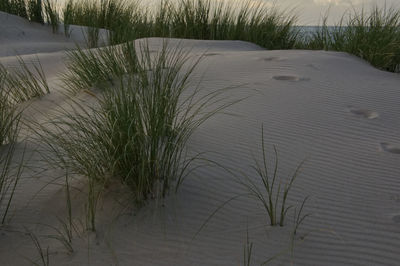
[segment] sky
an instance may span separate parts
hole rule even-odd
[[[380,7],[388,6],[386,7],[395,7],[400,10],[400,0],[331,0],[277,0],[275,2],[276,6],[286,9],[287,8],[295,8],[295,12],[298,16],[298,25],[320,25],[321,17],[329,10],[328,24],[332,25],[338,22],[342,16],[344,14],[348,11],[353,9],[360,10],[364,7],[368,11],[372,6],[377,5]],[[275,1],[269,0],[260,0],[271,3]]]

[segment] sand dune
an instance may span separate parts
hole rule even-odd
[[[197,152],[207,152],[207,157],[237,172],[242,171],[256,178],[250,166],[254,164],[253,158],[261,159],[261,125],[264,126],[268,154],[273,155],[272,145],[276,145],[279,153],[279,178],[287,178],[302,160],[307,159],[288,199],[289,204],[299,205],[305,196],[311,196],[304,211],[310,214],[299,229],[299,234],[305,238],[296,240],[293,254],[286,252],[270,264],[275,265],[392,265],[398,265],[400,260],[400,119],[399,91],[400,75],[377,70],[359,58],[343,53],[316,51],[266,51],[253,44],[235,41],[207,41],[170,39],[168,45],[185,47],[195,56],[206,53],[194,74],[193,87],[200,82],[201,93],[205,93],[235,85],[227,94],[227,100],[244,99],[228,109],[229,114],[216,115],[199,128],[191,138],[188,149]],[[186,179],[177,195],[171,194],[162,205],[152,202],[137,212],[128,207],[116,204],[114,199],[124,193],[112,189],[104,200],[99,214],[97,235],[74,239],[75,252],[68,256],[59,242],[50,239],[42,245],[50,245],[51,265],[153,265],[241,265],[247,229],[254,246],[253,254],[256,265],[288,249],[293,217],[290,213],[286,227],[272,227],[268,225],[266,214],[258,202],[248,197],[241,197],[232,201],[218,212],[194,239],[195,234],[213,211],[225,201],[245,191],[230,174],[221,168],[209,166],[201,168]],[[1,233],[0,256],[2,265],[27,265],[27,258],[34,258],[38,256],[31,240],[24,234],[23,226],[29,227],[39,235],[51,234],[51,228],[42,225],[58,226],[56,216],[63,216],[65,203],[63,187],[56,185],[43,186],[64,173],[41,168],[49,168],[40,160],[34,140],[26,138],[19,145],[20,150],[27,143],[30,168],[26,171],[15,196],[12,223]],[[52,94],[33,101],[27,117],[49,112],[66,99],[57,94],[63,89],[57,86],[57,75],[64,70],[62,50],[73,47],[73,41],[51,33],[50,29],[13,18],[0,12],[0,61],[11,65],[19,53],[25,58],[35,55],[39,58],[51,83]],[[148,41],[152,50],[160,49],[163,40],[151,37]],[[84,200],[80,194],[76,192],[74,208],[82,208]],[[82,186],[78,181],[73,186]],[[12,24],[19,30],[13,31]]]
[[[87,32],[86,27],[76,26],[71,26],[69,30],[70,38],[66,38],[64,34],[64,26],[61,24],[57,33],[53,35],[51,27],[28,21],[17,16],[0,11],[0,43],[2,44],[0,48],[0,57],[42,53],[47,53],[59,51],[63,51],[66,49],[71,49],[75,48],[77,44],[81,46],[85,46],[87,38]],[[100,30],[100,45],[104,44],[103,39],[104,41],[107,34],[105,30]]]

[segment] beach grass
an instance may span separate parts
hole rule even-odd
[[[33,61],[26,63],[20,56],[18,59],[19,66],[13,68],[4,66],[0,62],[0,73],[3,77],[4,86],[7,91],[9,101],[13,104],[22,102],[27,101],[35,97],[39,97],[49,93],[50,91],[47,81],[46,77],[41,64],[39,60]]]
[[[3,11],[12,14],[28,19],[27,7],[26,4],[25,0],[4,0],[0,2],[0,11]]]
[[[255,5],[250,1],[232,3],[227,1],[217,2],[208,0],[161,1],[156,8],[150,8],[136,1],[128,2],[120,0],[94,1],[76,1],[70,0],[64,9],[64,23],[86,26],[90,28],[103,28],[109,30],[109,40],[111,44],[123,43],[129,40],[147,37],[164,37],[198,39],[219,40],[241,40],[253,42],[269,49],[285,49],[294,47],[298,32],[292,26],[296,22],[296,17],[288,13],[282,12],[261,3]]]
[[[15,169],[13,164],[14,154],[15,154],[16,142],[15,141],[1,147],[0,148],[0,168],[1,166],[0,175],[0,213],[1,225],[5,224],[17,186],[21,176],[23,167],[23,158],[22,160],[17,168]]]
[[[53,33],[57,33],[59,28],[60,20],[59,14],[57,10],[57,3],[51,0],[45,0],[44,5],[44,14],[47,22],[51,25]]]
[[[42,0],[29,0],[25,3],[27,3],[27,8],[29,20],[33,22],[37,22],[42,24],[44,23],[43,10],[43,5]]]
[[[249,231],[247,227],[246,234],[246,241],[243,248],[243,266],[251,266],[252,264],[253,243],[252,241],[251,243],[249,236]]]
[[[0,147],[0,165],[1,169],[0,176],[0,213],[1,225],[8,223],[7,219],[16,190],[22,174],[24,163],[24,153],[21,160],[15,169],[13,162],[15,156],[16,142],[14,141],[7,145]]]
[[[30,238],[34,245],[37,252],[39,256],[39,258],[34,260],[30,259],[27,258],[27,259],[32,265],[39,266],[49,266],[50,264],[50,260],[49,247],[45,248],[44,248],[40,242],[39,238],[32,232],[28,230],[27,229],[27,234]]]
[[[0,145],[1,145],[13,142],[17,133],[20,116],[15,106],[11,104],[9,95],[10,91],[6,85],[6,76],[7,74],[4,69],[0,65],[0,121],[1,125],[0,132]]]
[[[74,50],[68,52],[67,68],[67,72],[62,75],[63,84],[67,91],[73,94],[85,89],[89,89],[95,87],[113,86],[118,78],[119,78],[126,74],[136,73],[137,61],[138,59],[135,48],[132,42],[129,42],[119,46],[109,46],[94,50],[83,50],[78,47]]]
[[[274,152],[275,156],[273,169],[269,169],[264,139],[264,131],[262,126],[262,141],[261,145],[262,151],[262,162],[260,163],[256,160],[253,168],[262,182],[262,186],[261,187],[250,177],[244,174],[245,180],[240,182],[248,191],[250,196],[251,196],[260,201],[267,214],[269,224],[272,226],[284,226],[286,217],[288,212],[293,206],[287,206],[286,202],[291,189],[298,175],[303,164],[303,162],[299,164],[294,173],[283,186],[282,181],[278,179],[278,153],[276,148],[274,145]],[[299,218],[305,203],[305,201],[303,201],[297,221],[299,226],[304,219]]]
[[[308,38],[303,46],[305,48],[321,50],[320,49],[346,52],[357,56],[367,61],[372,65],[385,71],[396,72],[400,72],[400,11],[392,8],[380,8],[376,6],[369,11],[364,10],[358,11],[354,10],[349,13],[344,15],[339,23],[332,27],[327,25],[327,16],[323,19],[323,23],[319,29]]]
[[[0,214],[1,224],[4,224],[11,205],[16,188],[22,173],[24,156],[22,156],[22,160],[15,169],[13,162],[17,141],[19,134],[21,116],[21,112],[18,108],[10,99],[11,90],[9,89],[7,81],[7,73],[4,67],[0,65],[0,122],[1,126],[0,131],[0,204]]]
[[[75,75],[76,80],[80,79],[79,88],[85,88],[95,101],[93,105],[83,105],[76,101],[71,106],[71,110],[62,112],[60,118],[49,122],[49,127],[40,134],[41,138],[56,155],[51,157],[53,164],[68,169],[75,174],[79,174],[87,177],[88,187],[87,215],[89,228],[94,230],[95,226],[96,207],[107,183],[113,178],[130,188],[135,205],[140,206],[150,198],[163,198],[173,185],[177,189],[182,182],[194,158],[186,155],[185,145],[192,132],[206,120],[220,110],[234,103],[219,104],[214,108],[209,108],[222,99],[221,91],[198,97],[198,89],[185,95],[192,72],[200,59],[189,59],[188,53],[178,48],[168,49],[165,43],[160,51],[153,54],[145,43],[136,48],[131,42],[123,47],[109,47],[98,54],[90,53],[90,60],[81,60],[82,50],[78,55],[70,53],[72,61],[77,60],[82,63],[81,70],[87,69],[89,73],[101,73],[94,78],[86,79],[86,74]],[[91,83],[110,69],[115,69],[110,82],[97,86]],[[102,61],[102,57],[112,58],[109,62]],[[96,87],[99,92],[91,90],[89,86]],[[95,60],[96,55],[99,59]]]

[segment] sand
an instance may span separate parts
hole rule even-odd
[[[239,41],[207,41],[170,39],[170,48],[178,45],[187,48],[194,57],[206,53],[193,76],[193,84],[200,82],[201,93],[205,93],[232,86],[226,97],[227,101],[238,99],[243,100],[203,124],[190,139],[188,149],[194,152],[207,152],[206,157],[238,173],[242,171],[257,180],[251,168],[255,159],[261,160],[261,126],[264,126],[266,146],[271,159],[275,144],[279,154],[279,178],[285,180],[302,160],[307,159],[288,199],[290,205],[299,206],[305,197],[310,196],[303,213],[310,214],[301,226],[294,242],[290,241],[294,214],[289,213],[285,227],[272,227],[268,225],[266,214],[256,200],[244,196],[233,200],[217,212],[196,236],[198,230],[216,209],[232,197],[247,192],[231,175],[221,168],[210,166],[202,168],[188,176],[177,194],[172,193],[161,203],[151,202],[140,210],[131,209],[129,202],[121,205],[116,203],[123,193],[118,186],[111,189],[102,202],[98,215],[97,232],[73,237],[73,254],[68,254],[61,243],[41,236],[55,234],[51,226],[60,227],[56,216],[65,217],[64,187],[50,182],[62,184],[63,171],[56,171],[41,161],[34,139],[24,135],[18,145],[20,150],[27,144],[27,161],[30,166],[25,170],[12,205],[12,219],[6,227],[0,230],[0,265],[28,265],[39,256],[32,241],[24,232],[26,227],[38,235],[43,247],[49,247],[51,265],[243,265],[243,248],[246,242],[246,231],[253,244],[253,266],[280,254],[270,265],[398,265],[400,260],[400,104],[400,75],[377,70],[359,58],[343,53],[319,51],[267,51],[253,44]],[[19,18],[0,12],[0,61],[6,64],[14,64],[17,55],[39,58],[50,82],[52,93],[40,99],[34,99],[24,116],[39,120],[66,101],[57,80],[59,74],[65,71],[63,50],[73,48],[73,38],[67,39],[61,35],[53,35],[50,28],[26,22]],[[84,199],[80,192],[73,191],[74,212],[82,211]],[[149,38],[150,49],[160,49],[163,39]],[[84,217],[75,216],[75,223],[84,223]],[[77,179],[73,186],[83,187]]]

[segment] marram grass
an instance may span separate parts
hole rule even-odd
[[[322,26],[310,37],[306,38],[302,48],[330,50],[348,52],[366,60],[374,66],[383,70],[394,72],[400,72],[400,10],[396,10],[391,8],[381,8],[375,7],[368,12],[363,10],[359,12],[354,11],[343,17],[339,23],[332,28],[326,25],[327,17],[324,18]]]
[[[64,23],[105,29],[109,30],[109,42],[114,44],[145,37],[164,37],[217,40],[241,40],[253,42],[269,49],[285,49],[293,47],[298,33],[292,26],[296,20],[295,16],[281,12],[264,4],[260,3],[255,6],[250,0],[243,3],[223,1],[216,2],[208,0],[161,1],[157,7],[151,9],[147,6],[135,1],[130,2],[121,0],[93,1],[79,1],[69,0],[64,10]]]
[[[81,90],[96,87],[112,86],[115,85],[115,80],[129,73],[136,73],[137,61],[138,59],[135,48],[132,42],[128,42],[118,46],[109,46],[94,50],[83,50],[78,47],[74,50],[68,51],[67,68],[67,72],[62,75],[64,86],[69,93],[75,93]]]
[[[156,54],[152,54],[147,45],[141,45],[136,53],[135,47],[127,48],[130,44],[125,44],[126,48],[110,47],[98,54],[89,54],[94,57],[98,56],[99,60],[82,60],[80,55],[70,54],[70,60],[82,63],[81,68],[98,73],[100,78],[105,70],[116,68],[109,81],[100,86],[84,81],[80,83],[81,88],[92,86],[99,89],[100,93],[94,96],[95,103],[89,106],[74,102],[71,106],[72,111],[62,111],[58,119],[54,119],[42,127],[39,134],[55,156],[51,155],[48,159],[54,164],[67,169],[72,173],[87,176],[88,188],[87,215],[89,228],[95,230],[96,207],[106,184],[113,180],[117,180],[131,189],[134,203],[140,206],[150,198],[163,198],[172,187],[178,188],[183,181],[195,157],[187,156],[186,143],[193,131],[212,115],[233,103],[218,104],[222,98],[221,91],[200,96],[197,89],[187,93],[190,78],[198,60],[188,58],[189,54],[177,48],[170,49],[165,46]],[[113,58],[111,65],[106,65],[102,57]],[[76,79],[86,79],[86,75],[75,75]],[[130,50],[130,54],[120,52]]]
[[[262,184],[261,186],[253,180],[253,178],[247,175],[244,175],[244,180],[238,182],[241,184],[248,190],[250,196],[258,200],[266,211],[268,223],[272,226],[284,226],[288,211],[294,206],[287,205],[287,201],[289,194],[300,171],[303,164],[303,162],[299,164],[294,173],[287,181],[284,185],[278,176],[278,166],[279,168],[278,153],[276,147],[274,146],[275,159],[273,168],[271,170],[268,166],[268,160],[265,147],[264,136],[264,131],[262,126],[262,141],[261,145],[262,149],[262,162],[260,163],[256,160],[255,165],[253,167]],[[302,203],[298,216],[296,229],[304,219],[301,215],[306,199]]]
[[[0,72],[0,122],[1,126],[0,131],[0,214],[1,224],[5,224],[7,215],[9,211],[16,187],[20,178],[22,167],[22,161],[17,170],[13,169],[12,160],[14,157],[15,147],[19,131],[20,113],[9,101],[9,91],[6,86],[4,73]]]
[[[39,60],[30,62],[29,65],[20,57],[18,59],[19,66],[13,68],[4,66],[0,62],[0,74],[3,80],[4,86],[7,91],[9,102],[12,104],[20,103],[31,99],[35,97],[39,97],[44,95],[50,92],[46,77],[41,64]]]

